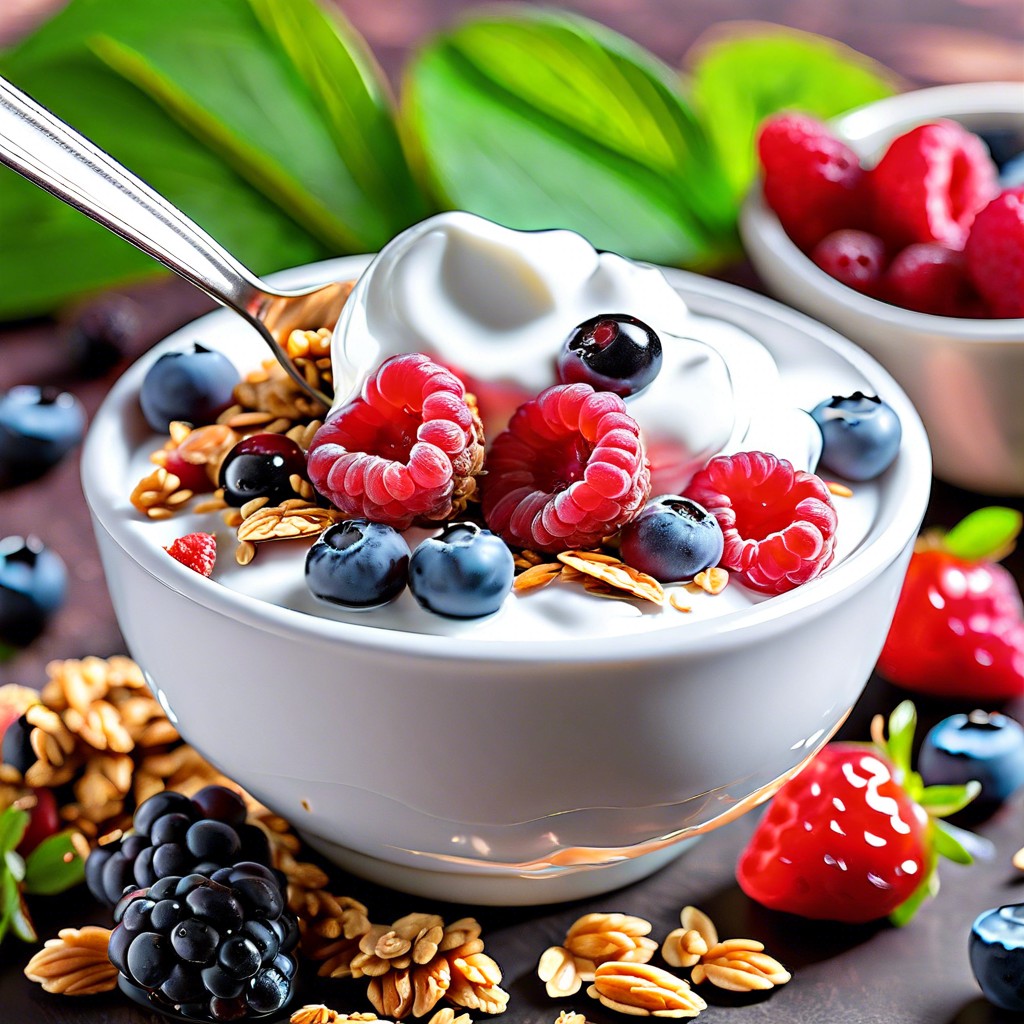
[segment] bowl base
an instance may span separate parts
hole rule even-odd
[[[455,871],[398,864],[361,853],[318,836],[299,831],[302,840],[337,866],[372,882],[417,896],[452,902],[488,906],[528,906],[559,903],[601,895],[645,878],[690,849],[700,836],[686,838],[660,849],[609,864],[553,868],[541,873],[516,871],[514,867],[496,866],[493,871]]]

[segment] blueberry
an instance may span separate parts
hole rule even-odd
[[[198,918],[191,918],[181,922],[174,927],[171,933],[171,941],[174,951],[181,960],[191,963],[207,965],[213,960],[220,942],[220,937],[216,929],[206,922]]]
[[[351,609],[369,609],[379,607],[395,599],[405,587],[410,560],[409,546],[404,539],[393,527],[363,519],[353,519],[330,526],[309,549],[305,565],[305,575],[308,588],[317,598]]]
[[[167,814],[175,813],[184,815],[194,821],[197,817],[192,801],[187,796],[172,790],[164,790],[144,800],[137,808],[134,814],[132,824],[136,833],[148,836],[153,825],[157,819]]]
[[[109,294],[80,311],[70,325],[67,340],[68,362],[78,375],[90,378],[100,377],[128,354],[131,341],[139,333],[142,322],[142,309],[136,302],[123,296]]]
[[[251,940],[240,934],[226,939],[220,945],[218,953],[218,962],[223,971],[229,976],[237,980],[242,980],[253,977],[260,968],[261,962],[260,950]]]
[[[126,963],[130,977],[144,988],[154,988],[162,984],[169,976],[174,966],[174,954],[170,942],[166,936],[152,932],[143,932],[133,938],[127,950]]]
[[[82,440],[86,418],[81,402],[70,393],[28,385],[20,385],[12,388],[0,398],[0,487],[37,478],[56,464]]]
[[[143,381],[139,398],[142,411],[150,427],[159,433],[166,433],[171,421],[180,420],[196,426],[212,423],[220,413],[232,403],[234,387],[240,382],[240,375],[234,366],[225,356],[196,343],[192,350],[165,353],[150,367]]]
[[[208,785],[193,795],[192,802],[199,813],[199,817],[212,819],[226,823],[236,828],[246,822],[247,812],[245,804],[237,792],[227,787],[219,785]]]
[[[24,537],[11,535],[0,540],[0,642],[24,648],[43,632],[52,613],[61,606],[65,598],[67,586],[67,573],[62,559],[35,536]]]
[[[219,473],[219,486],[224,489],[224,498],[228,505],[240,507],[254,498],[265,497],[271,506],[299,496],[291,484],[291,477],[297,475],[305,479],[306,459],[301,447],[289,438],[279,434],[261,433],[246,437],[232,448],[222,462]]]
[[[684,497],[669,494],[650,501],[637,517],[623,528],[620,537],[620,554],[625,563],[663,582],[692,579],[698,572],[716,565],[723,554],[724,540],[718,520],[697,503]]]
[[[902,433],[899,419],[890,406],[876,396],[869,396],[858,391],[847,397],[835,396],[820,403],[810,412],[823,434],[823,448],[820,462],[823,467],[849,480],[864,481],[877,477],[890,466],[899,451]]]
[[[1024,728],[1016,721],[1000,713],[976,710],[968,714],[955,714],[941,721],[928,732],[921,747],[918,769],[925,783],[959,785],[975,779],[981,784],[981,792],[974,803],[992,810],[1024,784]]]
[[[1015,904],[988,910],[979,915],[973,924],[969,942],[969,955],[972,971],[986,998],[997,1006],[1017,1013],[1024,1012],[1024,904]]]
[[[185,842],[189,851],[198,861],[203,860],[216,861],[220,864],[226,864],[234,860],[240,850],[240,842],[234,829],[226,823],[212,820],[201,820],[193,825],[188,831]]]
[[[511,552],[500,538],[472,523],[457,523],[449,526],[437,537],[425,540],[415,549],[409,564],[409,585],[414,598],[428,611],[454,618],[477,618],[497,612],[511,588],[514,575],[514,565]]]
[[[8,725],[0,742],[0,763],[13,767],[23,776],[37,760],[37,756],[32,746],[31,738],[34,727],[24,713]]]
[[[249,984],[246,999],[251,1009],[257,1013],[270,1013],[279,1010],[288,1002],[291,992],[290,980],[275,968],[271,967],[260,972]]]
[[[608,313],[594,317],[577,326],[564,341],[557,360],[557,371],[560,384],[586,383],[598,390],[612,391],[624,398],[635,394],[651,383],[660,370],[663,358],[660,338],[647,324],[629,315]]]

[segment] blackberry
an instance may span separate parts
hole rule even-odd
[[[257,874],[251,885],[247,880],[242,888],[260,888],[266,885],[279,891],[280,879],[268,868],[271,859],[269,844],[258,827],[245,822],[245,804],[235,792],[223,786],[208,786],[191,798],[171,790],[159,793],[140,804],[134,815],[132,831],[121,840],[96,849],[90,855],[86,864],[86,882],[93,896],[102,903],[113,906],[126,890],[138,887],[152,887],[154,902],[180,896],[186,891],[164,891],[163,881],[167,876],[182,880],[178,885],[201,881],[241,861],[259,868],[266,876]],[[161,921],[170,911],[167,907],[159,910]]]
[[[218,871],[224,882],[196,875],[168,876],[151,887],[129,890],[116,904],[108,956],[120,974],[120,988],[156,1009],[188,1019],[222,1021],[249,1019],[280,1011],[290,1001],[297,964],[291,955],[298,926],[293,914],[286,909],[272,872],[260,864],[242,864]],[[157,913],[168,902],[174,904],[174,914]],[[273,890],[274,897],[267,897],[263,889]]]

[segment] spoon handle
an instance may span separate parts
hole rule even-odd
[[[234,309],[263,331],[255,313],[269,290],[212,238],[152,188],[49,111],[0,76],[0,162],[125,239],[226,306]]]

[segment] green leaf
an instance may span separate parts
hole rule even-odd
[[[889,915],[890,922],[898,927],[903,927],[911,920],[923,903],[937,895],[939,890],[939,880],[938,875],[933,866],[927,872],[921,883],[908,898]]]
[[[935,822],[933,829],[933,841],[936,854],[958,863],[965,865],[973,863],[973,858],[971,854],[962,844],[948,829],[944,823]]]
[[[8,850],[3,855],[3,868],[18,884],[24,880],[26,868],[25,862],[21,855],[13,850]]]
[[[4,854],[14,851],[21,841],[30,821],[30,816],[27,812],[12,805],[7,807],[0,815],[0,854]]]
[[[911,773],[913,738],[917,722],[916,709],[912,701],[904,700],[889,714],[887,751],[893,764],[901,774],[902,781],[907,782]]]
[[[26,859],[24,885],[27,894],[51,895],[60,893],[84,881],[85,863],[75,850],[71,840],[71,833],[66,831],[49,836],[41,842]]]
[[[893,73],[863,55],[831,39],[766,24],[725,25],[703,42],[699,42],[687,59],[692,75],[692,97],[728,177],[733,197],[742,198],[756,176],[755,134],[763,118],[782,109],[797,109],[824,119],[892,94],[899,84]]]
[[[0,868],[0,943],[9,929],[13,929],[16,936],[27,942],[36,942],[37,937],[20,891],[19,885],[12,875]]]
[[[627,39],[575,15],[523,7],[510,14],[481,16],[434,40],[418,54],[407,75],[402,111],[408,136],[415,140],[425,172],[446,205],[471,211],[520,229],[566,227],[584,234],[595,246],[655,262],[695,264],[721,255],[731,242],[735,211],[716,157],[670,70]]]
[[[964,785],[935,785],[924,788],[916,801],[928,811],[929,815],[938,818],[953,814],[964,808],[977,797],[981,790],[981,784],[973,780]]]
[[[992,560],[997,561],[1011,551],[1024,523],[1024,517],[1021,512],[1010,508],[994,506],[972,512],[943,536],[942,547],[951,554],[966,561]]]

